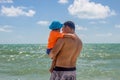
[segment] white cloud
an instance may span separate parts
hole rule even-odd
[[[115,25],[115,28],[119,28],[120,30],[120,23],[119,25]]]
[[[35,12],[34,10],[28,10],[30,11],[23,13],[27,16],[32,16],[36,13]]]
[[[26,16],[31,17],[35,15],[33,14],[37,13],[33,10],[24,11],[24,7],[13,7],[15,6],[8,7],[2,6],[1,13],[3,15],[11,17],[20,16]]]
[[[103,34],[96,34],[97,37],[109,37],[113,35],[112,33],[107,33]]]
[[[58,3],[64,4],[68,3],[68,0],[59,0]]]
[[[0,3],[13,3],[13,0],[0,0]]]
[[[106,21],[102,20],[104,21],[94,21],[88,22],[91,24],[106,24],[108,22]]]
[[[12,28],[11,30],[12,26],[7,25],[1,26],[0,24],[0,32],[12,32]]]
[[[81,27],[83,26],[76,25],[76,30],[87,30],[87,28],[85,27]]]
[[[116,14],[114,11],[109,8],[109,6],[105,6],[99,3],[91,2],[89,1],[91,0],[74,0],[74,3],[69,6],[68,9],[69,13],[74,16],[76,16],[81,19],[81,18],[84,19],[104,19],[105,18]]]
[[[49,23],[49,21],[39,21],[36,23],[43,26],[47,26]]]

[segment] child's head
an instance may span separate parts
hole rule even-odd
[[[63,24],[62,24],[58,21],[53,21],[49,27],[49,29],[54,30],[60,30],[63,26]]]

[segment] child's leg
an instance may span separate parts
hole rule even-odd
[[[52,49],[52,48],[48,49],[47,48],[46,53],[48,54],[49,56],[49,54]]]

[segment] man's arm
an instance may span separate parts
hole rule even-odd
[[[63,38],[59,38],[56,43],[55,45],[50,52],[49,57],[52,59],[54,59],[57,55],[61,49],[64,43]]]
[[[52,60],[52,63],[50,68],[49,71],[52,72],[54,67],[55,67],[57,56],[59,53],[59,52],[61,49],[63,45],[64,44],[63,39],[58,39],[55,45],[51,51],[49,55],[49,56]]]

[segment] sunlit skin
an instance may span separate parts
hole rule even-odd
[[[62,28],[62,32],[65,33],[72,33],[72,35],[75,31],[69,27],[67,26],[63,26]]]

